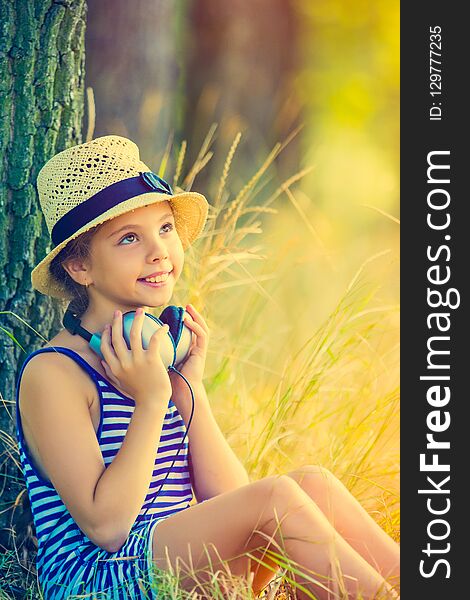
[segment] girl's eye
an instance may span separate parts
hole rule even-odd
[[[136,237],[135,234],[131,233],[125,236],[120,240],[119,244],[121,244],[121,242],[130,237],[133,238],[131,237]]]
[[[167,225],[171,228],[167,231],[172,231],[174,227],[172,223],[170,222],[165,223],[162,227],[166,227]]]
[[[128,233],[130,234],[126,234],[123,238],[122,237],[118,245],[121,245],[121,241],[122,242],[126,239],[131,238],[135,238],[137,237],[136,234],[132,233]],[[169,226],[169,228],[165,233],[170,232],[175,228],[171,222],[168,222],[163,225],[162,224],[162,228]],[[123,244],[126,245],[130,245],[128,244]]]

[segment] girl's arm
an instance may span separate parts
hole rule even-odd
[[[195,401],[193,418],[188,432],[191,478],[193,489],[198,502],[250,483],[249,476],[229,445],[219,427],[212,412],[203,383],[193,386]],[[173,389],[177,391],[173,396],[173,400],[186,424],[188,423],[192,405],[190,391],[184,382],[178,383],[172,378]]]
[[[166,406],[158,406],[156,402],[150,400],[146,403],[141,401],[136,405],[124,439],[120,448],[113,460],[103,472],[96,485],[93,496],[93,501],[97,515],[101,515],[102,528],[108,539],[114,540],[110,551],[114,552],[120,549],[127,538],[134,522],[139,513],[147,495],[155,464],[156,449],[160,438],[164,418],[166,411]]]
[[[156,452],[167,407],[166,403],[158,403],[150,399],[142,399],[136,406],[121,447],[109,466],[105,467],[89,411],[88,400],[83,384],[82,367],[60,353],[43,353],[32,358],[24,369],[20,388],[21,416],[28,424],[48,477],[79,527],[95,544],[111,552],[117,551],[123,544],[145,500],[153,472]]]

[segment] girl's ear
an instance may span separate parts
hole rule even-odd
[[[90,283],[90,277],[88,273],[88,268],[86,264],[83,260],[75,259],[71,259],[63,262],[61,264],[64,269],[75,282],[81,285],[85,285],[85,283]]]

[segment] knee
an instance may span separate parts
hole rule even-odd
[[[254,482],[250,484],[251,492],[256,498],[262,499],[264,504],[265,503],[273,499],[279,500],[281,497],[290,498],[294,498],[302,491],[297,483],[297,482],[287,475],[279,475],[269,476]]]
[[[315,464],[306,465],[300,469],[300,471],[310,475],[322,476],[326,478],[334,478],[332,472],[325,467],[321,465]]]
[[[318,465],[307,465],[296,470],[289,472],[288,476],[293,478],[300,486],[303,483],[315,482],[317,485],[322,483],[329,485],[333,484],[339,480],[334,475],[334,474],[325,467]]]
[[[306,466],[288,473],[288,476],[292,478],[299,486],[303,490],[310,496],[314,498],[324,495],[328,495],[334,490],[339,492],[345,488],[330,470],[320,465],[306,465]]]

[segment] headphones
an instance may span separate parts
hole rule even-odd
[[[190,383],[175,366],[183,363],[189,352],[192,340],[192,331],[184,324],[185,308],[171,305],[163,310],[159,318],[145,312],[142,327],[142,348],[147,349],[152,336],[158,329],[167,324],[169,328],[168,332],[161,340],[159,351],[162,361],[168,371],[172,371],[178,374],[186,383],[190,390],[192,402],[190,417],[179,449],[161,485],[153,496],[152,500],[159,494],[168,477],[181,450],[190,427],[194,411],[194,395]],[[105,359],[100,349],[102,332],[91,333],[81,326],[81,321],[71,310],[67,309],[62,320],[64,327],[73,335],[79,335],[87,341],[91,349],[102,359]],[[135,311],[128,311],[122,315],[122,322],[123,336],[130,351],[130,332],[135,316]],[[148,506],[143,515],[147,514]]]

